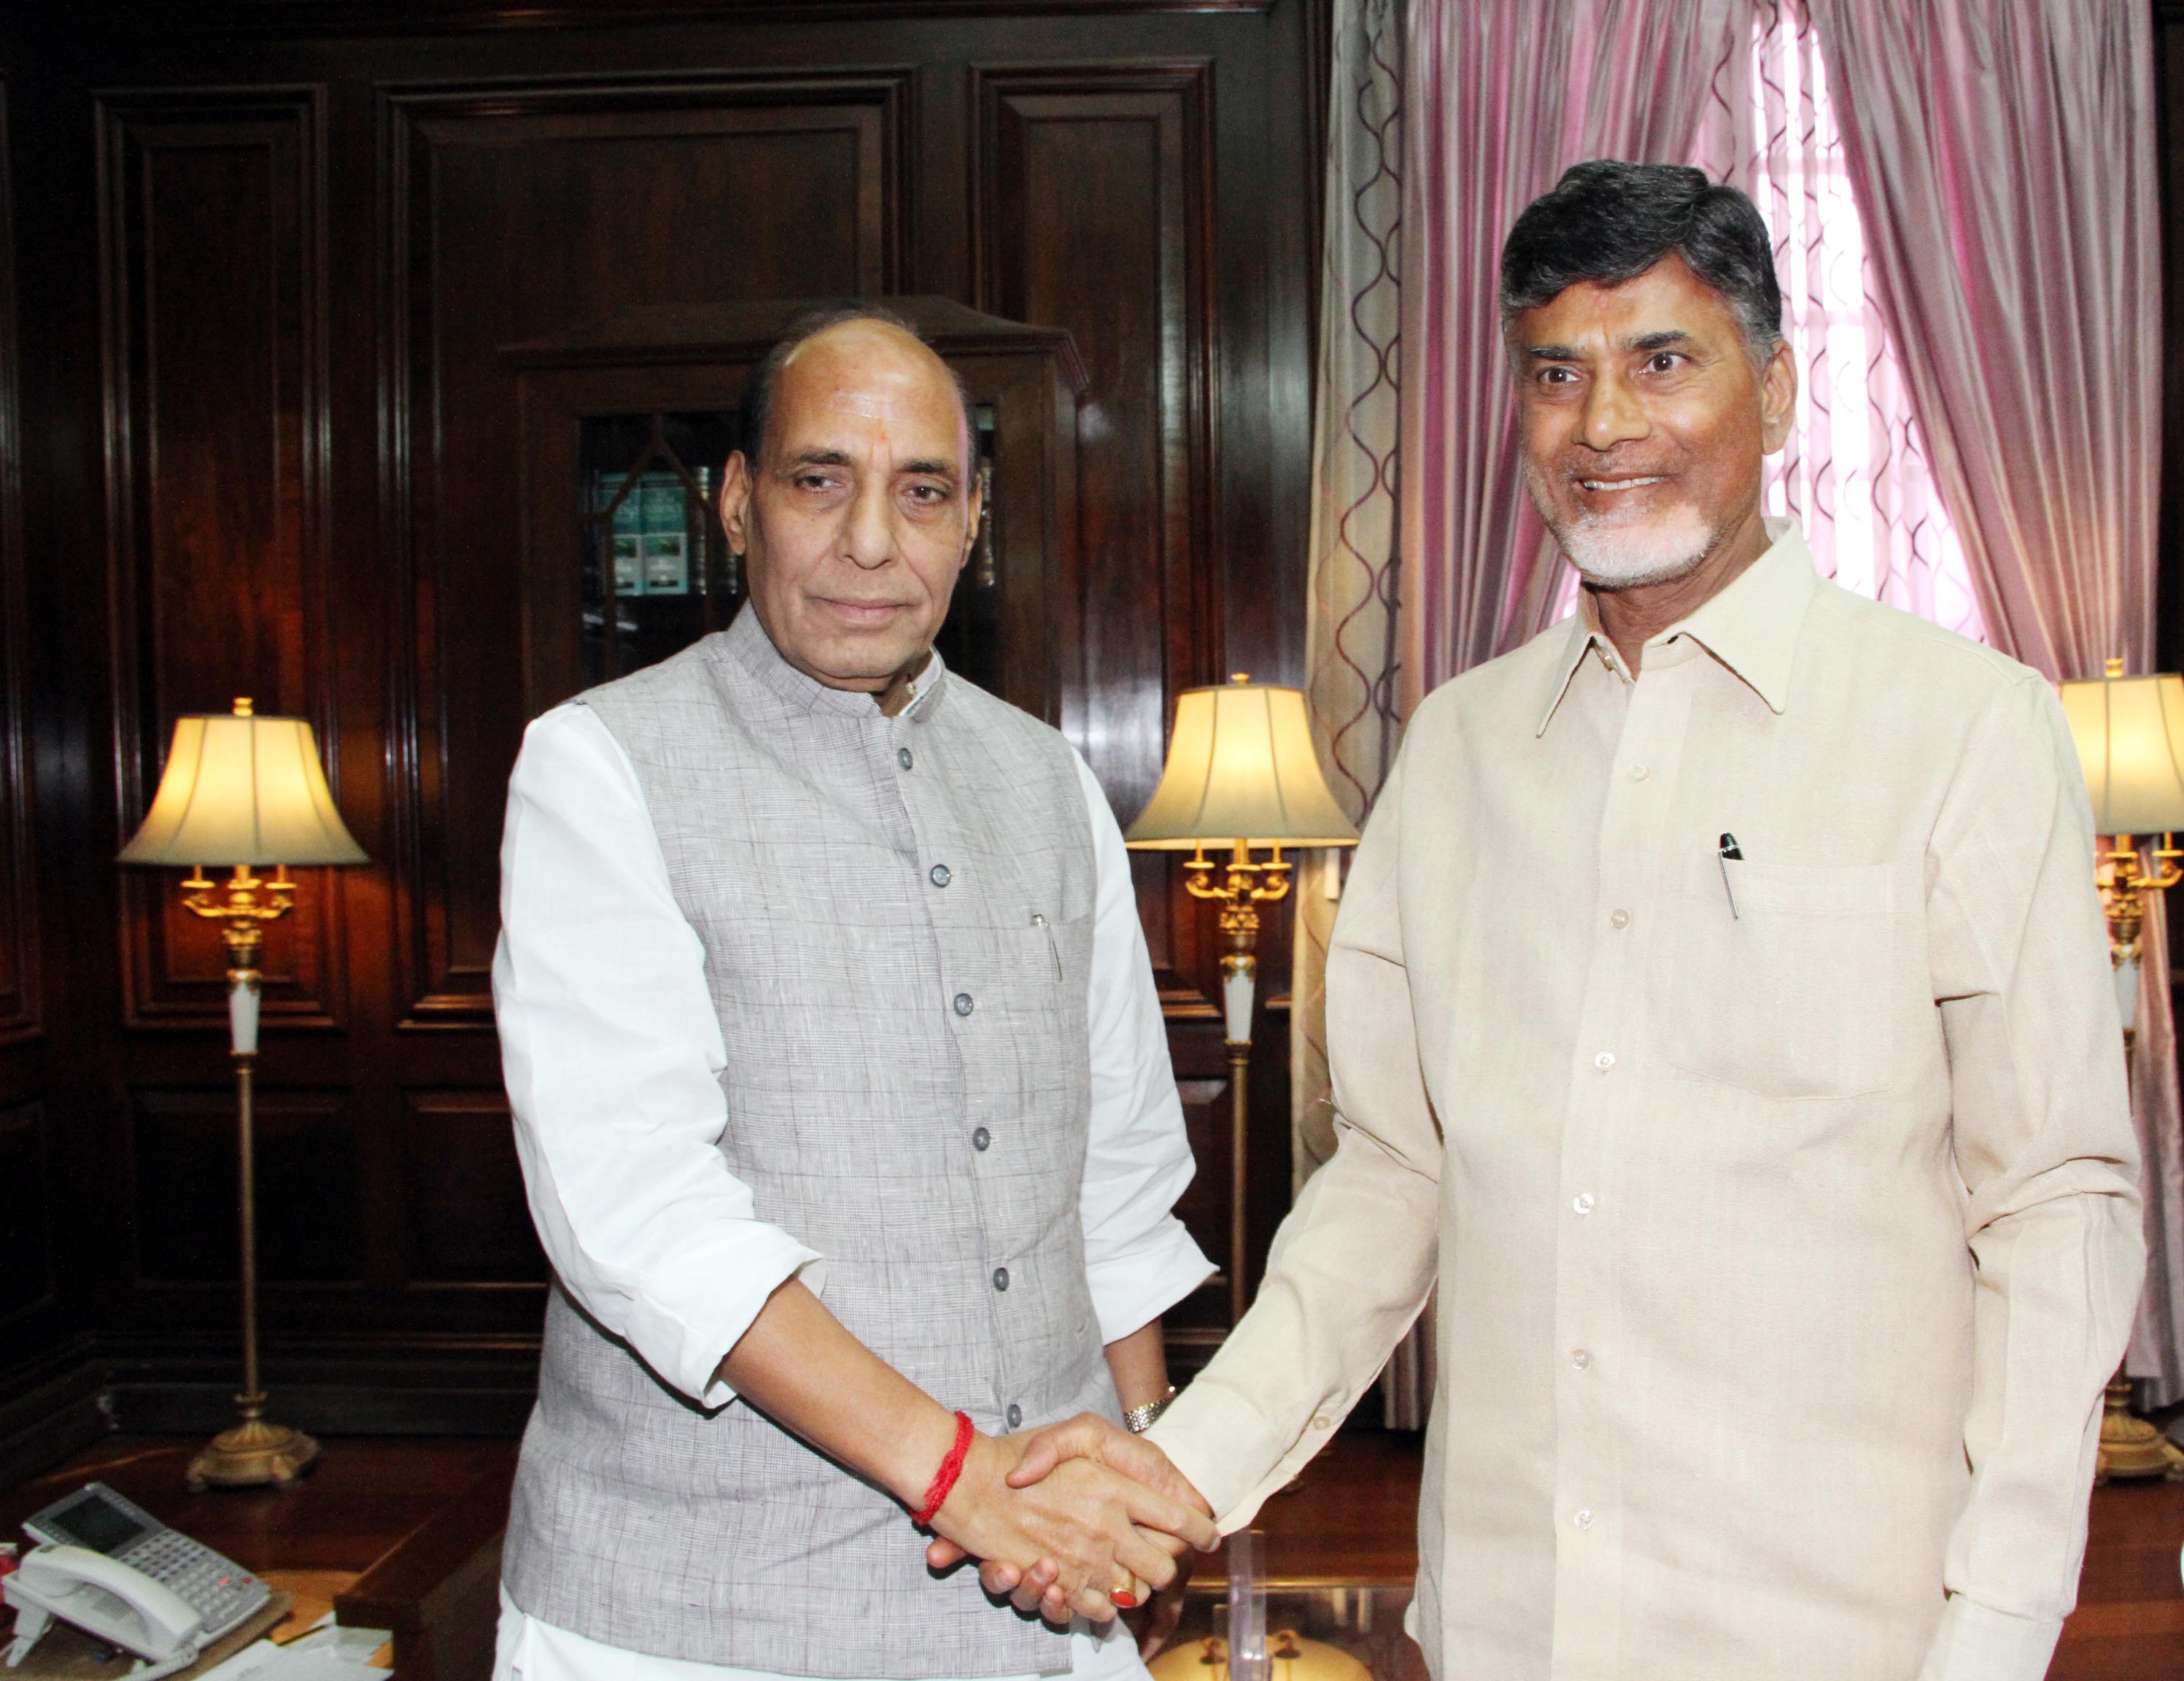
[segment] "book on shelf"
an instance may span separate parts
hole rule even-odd
[[[642,502],[643,593],[650,595],[688,595],[690,589],[689,544],[686,489],[679,476],[671,472],[647,472],[638,494]]]
[[[617,505],[613,501],[627,476],[621,472],[602,472],[593,474],[593,506],[595,512],[604,514],[612,507],[604,537],[611,555],[615,595],[619,597],[643,594],[642,521],[641,488],[633,486]]]

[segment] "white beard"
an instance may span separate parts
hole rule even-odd
[[[1536,476],[1526,462],[1524,473],[1528,491],[1567,556],[1588,584],[1611,590],[1671,582],[1691,574],[1718,544],[1721,533],[1710,528],[1697,507],[1685,502],[1650,514],[1612,512],[1583,515],[1574,521],[1557,521]]]

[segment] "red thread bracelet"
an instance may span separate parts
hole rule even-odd
[[[972,1421],[966,1412],[956,1411],[956,1432],[953,1444],[928,1488],[922,1508],[911,1515],[913,1524],[921,1527],[929,1525],[958,1481],[975,1432]]]

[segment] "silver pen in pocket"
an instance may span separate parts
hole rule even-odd
[[[1724,832],[1719,837],[1718,857],[1726,895],[1733,919],[1739,919],[1740,916],[1727,863],[1733,859],[1741,862],[1743,856],[1733,835]]]

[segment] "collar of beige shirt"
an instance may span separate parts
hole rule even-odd
[[[1795,651],[1807,609],[1819,583],[1804,539],[1793,521],[1770,517],[1766,523],[1773,542],[1758,559],[1683,620],[1653,636],[1645,645],[1651,650],[1688,635],[1745,683],[1778,715],[1786,710]],[[1593,592],[1581,589],[1563,651],[1549,671],[1550,683],[1535,736],[1544,735],[1580,662],[1596,648],[1605,663],[1628,682],[1630,676],[1601,623]]]

